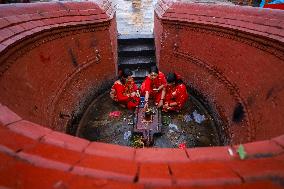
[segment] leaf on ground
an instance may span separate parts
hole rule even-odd
[[[237,151],[239,155],[240,159],[243,159],[241,160],[245,159],[247,154],[245,150],[243,145],[241,144],[240,144],[237,150]]]
[[[164,125],[169,125],[171,123],[171,119],[168,117],[167,116],[163,116],[162,121]]]

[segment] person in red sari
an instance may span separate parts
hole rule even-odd
[[[140,97],[138,88],[134,81],[132,77],[132,72],[128,69],[124,69],[120,75],[119,80],[115,81],[115,82],[111,89],[110,96],[113,100],[119,103],[123,106],[125,106],[130,110],[132,110],[139,105],[140,101]]]
[[[167,84],[162,93],[161,92],[161,97],[160,97],[163,102],[162,110],[166,112],[169,111],[177,111],[177,112],[181,110],[185,104],[189,96],[185,85],[178,74],[174,73],[169,73],[167,76]]]
[[[162,102],[160,102],[160,98],[158,98],[162,95],[160,95],[164,87],[165,85],[166,87],[166,79],[163,73],[158,70],[157,66],[152,66],[150,72],[150,73],[146,78],[142,84],[140,89],[141,93],[141,95],[145,96],[145,104],[144,108],[148,107],[148,100],[149,98],[153,98],[155,102],[155,103],[159,108],[162,104]]]

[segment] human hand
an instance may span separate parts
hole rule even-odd
[[[131,94],[131,98],[132,97],[136,96],[136,92],[132,92]]]
[[[158,104],[158,108],[159,108],[163,106],[163,100],[161,99]]]
[[[145,111],[148,107],[148,102],[145,101],[144,106]]]
[[[170,107],[168,103],[165,103],[163,106],[164,109],[169,109],[169,107]]]
[[[138,90],[136,93],[137,98],[138,97],[140,97],[140,94]]]
[[[154,88],[153,91],[157,91],[156,92],[160,90],[158,88]]]

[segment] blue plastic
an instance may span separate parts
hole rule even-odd
[[[140,97],[140,102],[139,107],[142,108],[144,107],[145,99],[145,97]]]

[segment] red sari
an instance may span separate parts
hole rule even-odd
[[[166,79],[163,73],[161,72],[159,72],[157,77],[154,79],[152,81],[148,75],[142,84],[141,87],[141,95],[143,95],[144,96],[147,90],[149,92],[149,96],[154,98],[156,103],[158,103],[159,97],[162,91],[162,89],[158,90],[160,91],[156,91],[152,90],[155,89],[159,88],[162,85],[166,86]]]
[[[178,103],[176,104],[178,105],[170,107],[165,110],[164,108],[164,111],[170,110],[173,111],[178,111],[182,109],[182,108],[185,104],[187,100],[189,95],[188,95],[186,87],[184,84],[180,84],[176,85],[167,85],[166,88],[166,92],[164,102],[164,104]]]
[[[134,96],[135,97],[131,97],[131,93],[135,92],[139,89],[138,88],[134,82],[133,80],[129,81],[125,84],[123,85],[119,80],[115,82],[111,89],[110,95],[113,100],[124,105],[126,105],[127,108],[131,110],[138,106],[140,102],[140,97]]]

